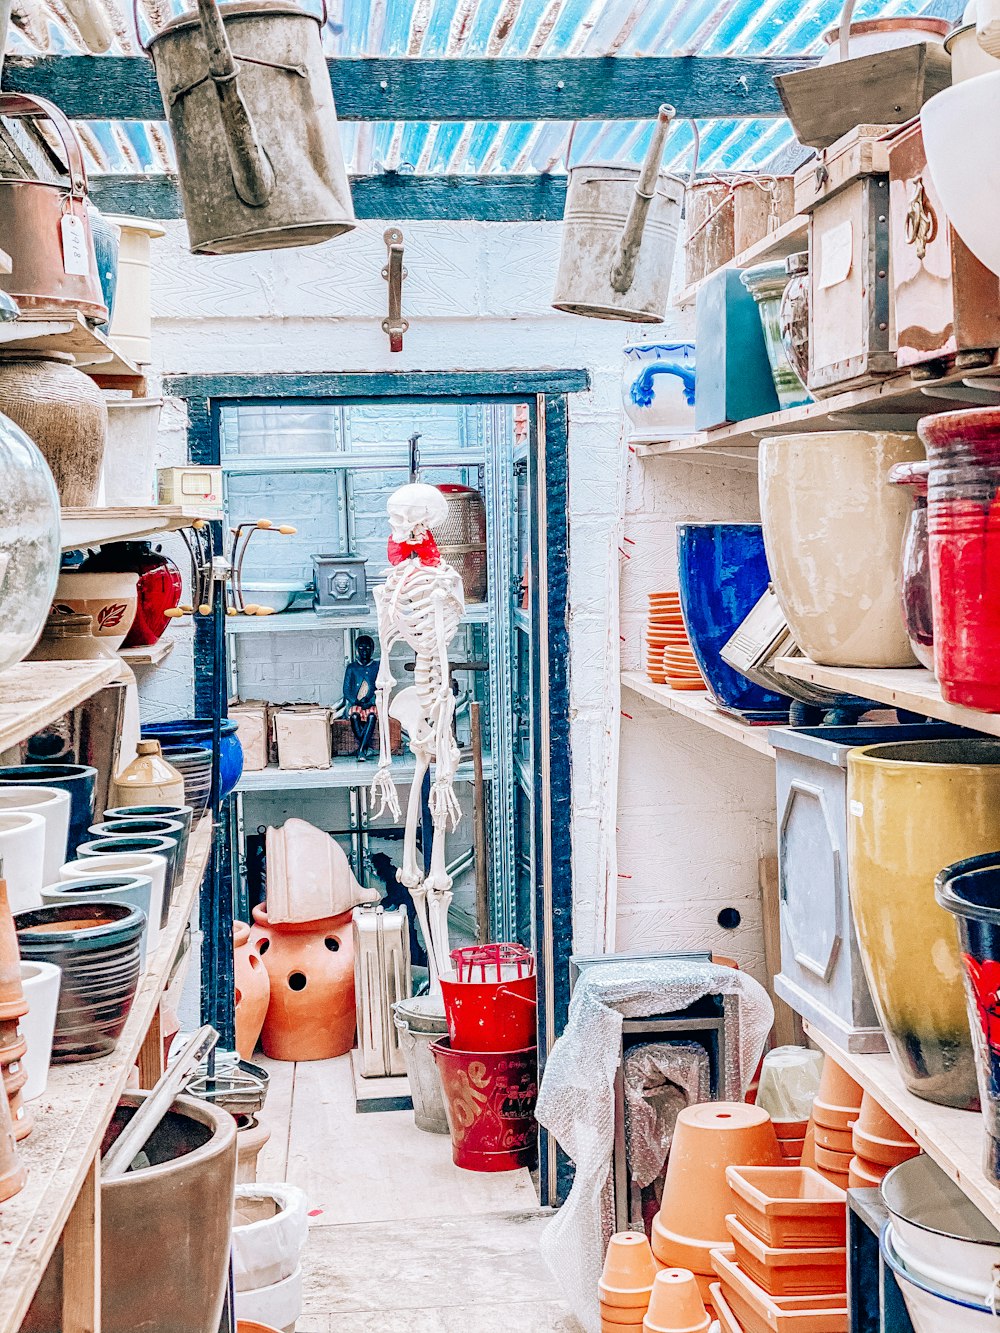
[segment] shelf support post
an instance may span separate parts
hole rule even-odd
[[[96,1153],[63,1230],[63,1270],[62,1333],[101,1333],[101,1226],[100,1203],[100,1154]]]

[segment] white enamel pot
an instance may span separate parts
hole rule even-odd
[[[61,968],[53,964],[40,962],[21,962],[21,982],[29,1012],[18,1021],[26,1044],[26,1051],[22,1063],[28,1078],[21,1093],[26,1101],[40,1097],[46,1090],[62,975]]]
[[[954,84],[925,102],[920,113],[927,163],[946,215],[960,237],[979,260],[994,273],[1000,274],[1000,70]]]
[[[45,842],[43,862],[43,883],[52,883],[58,876],[59,868],[66,859],[67,854],[71,801],[69,792],[55,787],[0,785],[0,811],[21,811],[41,816],[45,823]]]
[[[41,906],[41,891],[44,880],[44,862],[46,831],[46,823],[40,814],[17,810],[0,810],[0,857],[12,912],[16,913]]]
[[[902,1260],[895,1242],[894,1225],[890,1219],[883,1229],[880,1242],[882,1257],[898,1282],[915,1333],[996,1333],[1000,1321],[989,1305],[977,1298],[915,1272]]]

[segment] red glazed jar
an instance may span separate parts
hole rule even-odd
[[[288,1061],[325,1060],[346,1054],[354,1045],[356,1022],[354,975],[354,955],[351,911],[315,922],[270,924],[264,906],[253,908],[254,926],[251,931],[251,944],[265,964],[270,980],[270,1000],[261,1035],[263,1051],[270,1058]]]
[[[166,612],[178,606],[182,593],[182,579],[176,563],[148,542],[121,542],[108,545],[86,559],[80,569],[86,572],[133,572],[138,575],[136,615],[122,648],[152,646],[160,639],[169,622]]]
[[[935,667],[944,700],[990,712],[1000,712],[1000,461],[1000,409],[982,408],[941,414],[923,419],[917,427],[930,459],[928,521],[934,617]]]
[[[270,978],[263,961],[251,942],[251,927],[241,920],[233,921],[235,1011],[235,1039],[237,1052],[242,1059],[251,1060],[266,1017],[270,998]]]
[[[889,473],[889,484],[909,487],[912,493],[913,507],[904,535],[902,561],[901,597],[903,616],[911,646],[918,661],[929,670],[934,671],[933,601],[932,597],[928,525],[928,493],[930,464],[926,460],[894,464]]]

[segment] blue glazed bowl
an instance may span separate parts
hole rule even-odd
[[[185,719],[144,725],[142,729],[142,738],[159,740],[163,747],[194,746],[211,751],[213,724],[211,719]],[[220,771],[220,799],[224,799],[237,785],[243,770],[243,753],[235,721],[224,719],[221,728]]]
[[[679,524],[677,529],[680,597],[683,618],[698,665],[716,702],[723,708],[745,714],[755,713],[772,714],[775,721],[787,715],[790,699],[762,688],[731,668],[721,657],[721,650],[768,587],[770,579],[760,524],[732,523]]]
[[[65,790],[70,795],[70,817],[67,845],[69,856],[75,855],[77,845],[89,837],[88,829],[94,818],[96,780],[98,775],[96,768],[86,765],[51,763],[34,763],[20,766],[0,767],[0,783],[11,785],[46,786]]]

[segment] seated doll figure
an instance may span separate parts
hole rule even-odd
[[[342,711],[350,721],[353,733],[358,743],[357,757],[359,761],[367,761],[374,739],[377,735],[377,713],[375,695],[378,661],[374,659],[374,641],[369,635],[358,635],[355,644],[355,657],[345,668]]]

